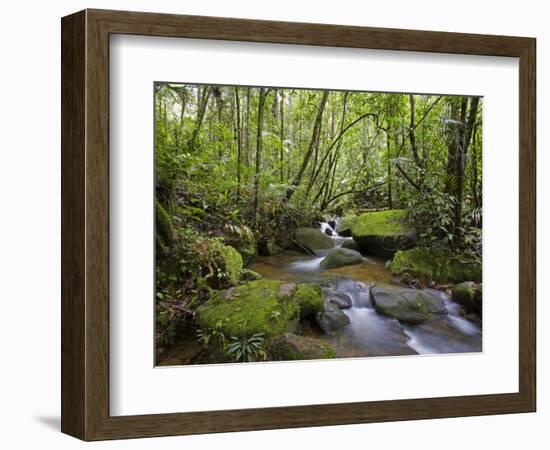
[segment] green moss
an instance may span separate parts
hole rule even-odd
[[[221,244],[218,250],[218,256],[221,260],[219,265],[223,266],[224,270],[225,277],[230,285],[234,286],[238,284],[241,277],[241,273],[243,269],[243,263],[242,256],[232,247]]]
[[[157,238],[161,240],[161,242],[164,246],[169,245],[173,242],[175,234],[171,218],[166,210],[156,198],[155,201],[156,234]]]
[[[463,255],[453,255],[437,250],[421,247],[417,247],[412,249],[398,251],[395,255],[390,265],[390,269],[394,275],[399,275],[407,273],[415,277],[425,281],[452,282],[470,281],[481,282],[482,273],[481,262],[472,260]]]
[[[301,284],[298,287],[294,295],[295,300],[298,304],[300,309],[300,317],[303,318],[314,314],[321,311],[324,305],[324,301],[321,289],[319,286],[315,285]]]
[[[269,352],[272,360],[284,360],[282,361],[299,360],[326,359],[336,358],[336,354],[334,348],[329,344],[323,340],[309,337],[299,336],[291,334],[286,334],[271,342]]]
[[[242,270],[241,275],[241,281],[244,282],[254,281],[262,279],[262,275],[252,270],[246,268]]]
[[[352,233],[354,237],[369,236],[393,236],[411,233],[405,223],[405,210],[387,210],[385,211],[369,212],[361,214],[352,227]]]
[[[272,280],[257,280],[237,287],[229,298],[225,299],[217,293],[204,305],[198,311],[197,320],[200,326],[207,329],[218,329],[228,338],[233,336],[238,337],[250,336],[256,333],[263,333],[266,338],[277,336],[293,330],[296,326],[299,315],[299,306],[289,295],[279,296],[279,290],[285,283],[280,281]]]
[[[249,264],[254,260],[258,253],[257,248],[257,244],[253,236],[246,234],[242,234],[244,235],[226,237],[224,240],[226,244],[231,246],[235,248],[241,255],[243,262],[245,266]]]
[[[474,293],[473,287],[465,283],[461,283],[453,287],[452,292],[453,299],[460,303],[466,303],[472,301]]]
[[[354,213],[346,213],[341,219],[336,228],[336,230],[340,235],[345,236],[351,236],[351,232],[353,225],[358,221],[358,216]]]

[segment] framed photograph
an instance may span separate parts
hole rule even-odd
[[[62,18],[62,431],[84,441],[525,412],[536,411],[535,45],[535,38],[480,35],[99,10],[87,10]]]

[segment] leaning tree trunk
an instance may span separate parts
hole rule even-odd
[[[262,136],[263,128],[264,106],[268,91],[264,88],[260,88],[259,95],[258,114],[257,123],[256,146],[255,174],[254,181],[254,202],[253,206],[254,222],[257,226],[258,222],[259,196],[260,177],[262,156]]]
[[[314,150],[318,144],[320,132],[323,113],[328,99],[329,93],[328,91],[324,91],[321,99],[318,108],[311,139],[308,149],[303,159],[302,163],[298,172],[291,185],[286,193],[286,201],[290,200],[296,189],[300,184]]]

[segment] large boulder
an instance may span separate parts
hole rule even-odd
[[[221,333],[226,339],[248,337],[261,332],[266,340],[289,332],[293,332],[297,330],[300,317],[313,314],[323,309],[323,298],[319,287],[290,283],[274,280],[255,280],[228,290],[215,292],[211,298],[197,310],[197,325],[204,330],[214,330],[217,334]]]
[[[386,258],[391,258],[398,250],[411,247],[415,239],[415,231],[405,224],[405,212],[402,210],[385,210],[387,211],[367,212],[360,215],[352,227],[352,234],[353,238],[359,245],[362,252],[377,255]]]
[[[373,286],[370,290],[370,296],[374,309],[379,313],[396,319],[402,322],[410,324],[417,324],[425,321],[436,315],[446,314],[447,312],[443,300],[433,292],[425,290],[420,290],[396,287],[383,286]]]
[[[197,322],[200,328],[215,331],[222,334],[227,339],[234,337],[248,337],[261,332],[266,339],[296,330],[299,318],[299,307],[293,297],[297,285],[286,291],[282,289],[285,283],[280,281],[272,280],[257,280],[239,286],[231,290],[215,294],[203,305],[197,311]]]
[[[320,266],[325,269],[335,268],[350,265],[358,264],[364,261],[360,253],[354,250],[347,249],[341,248],[337,248],[330,251],[326,257],[321,261]]]
[[[390,265],[390,269],[394,275],[398,276],[406,273],[413,277],[428,282],[430,281],[459,283],[465,281],[481,282],[482,274],[482,269],[481,262],[466,255],[452,255],[441,250],[431,249],[423,247],[417,247],[407,250],[397,251]]]
[[[352,237],[352,229],[353,225],[357,222],[358,216],[353,213],[349,213],[344,215],[336,225],[335,231],[341,236],[346,237]]]
[[[451,296],[452,300],[460,304],[469,312],[475,312],[481,315],[482,309],[482,286],[470,281],[457,284],[451,289]]]
[[[316,314],[316,321],[319,326],[324,333],[329,333],[348,325],[350,322],[349,317],[336,306],[332,303],[326,302],[323,311]]]
[[[308,228],[304,227],[296,229],[294,236],[294,240],[298,248],[303,251],[313,254],[321,255],[326,253],[329,249],[334,248],[334,240],[318,229],[314,228]]]
[[[335,351],[329,344],[322,340],[309,337],[300,336],[288,333],[272,341],[270,348],[271,359],[284,361],[293,360],[301,360],[322,359],[335,358]]]

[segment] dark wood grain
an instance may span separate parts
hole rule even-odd
[[[535,411],[536,402],[535,257],[536,232],[535,225],[535,39],[528,38],[294,23],[114,11],[87,10],[62,19],[62,330],[62,431],[85,440],[109,439],[344,424]],[[520,195],[519,328],[520,332],[519,373],[519,392],[504,394],[269,408],[221,411],[113,417],[109,415],[109,63],[109,35],[113,33],[307,45],[518,57],[520,62]]]
[[[61,427],[62,431],[81,437],[85,434],[85,425],[82,412],[85,408],[85,316],[84,312],[85,292],[85,210],[84,206],[85,184],[85,12],[80,12],[62,19],[62,47],[61,51],[62,63],[62,123],[61,136],[62,148],[61,171],[62,178],[61,185],[62,202],[61,207],[62,253],[61,262],[62,276],[61,280],[62,300],[61,310],[62,318],[61,342],[62,362],[61,374],[62,392],[62,406]]]

